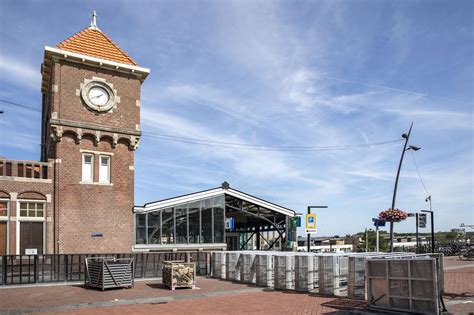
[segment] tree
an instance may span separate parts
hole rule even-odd
[[[361,242],[359,246],[359,250],[364,251],[365,251],[367,243],[368,251],[376,251],[376,231],[372,229],[370,229],[365,232],[358,233],[361,239]],[[382,251],[386,251],[389,249],[389,245],[388,241],[384,237],[387,233],[383,231],[379,231],[379,250]],[[367,238],[366,240],[366,236],[367,234]]]
[[[448,232],[445,234],[445,238],[448,240],[454,240],[458,238],[458,234],[455,232]]]

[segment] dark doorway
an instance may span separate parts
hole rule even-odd
[[[0,222],[0,255],[6,255],[7,243],[7,222]]]
[[[239,234],[237,233],[227,232],[226,235],[227,250],[232,251],[241,249],[239,247]]]
[[[20,229],[20,254],[23,255],[25,254],[25,249],[37,249],[37,255],[43,254],[43,222],[21,222]]]

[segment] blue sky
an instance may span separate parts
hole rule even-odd
[[[462,222],[474,225],[473,196],[473,73],[473,1],[144,1],[5,1],[0,1],[0,98],[40,108],[40,69],[44,45],[53,46],[89,25],[92,9],[98,10],[98,27],[110,36],[142,66],[150,68],[152,72],[142,87],[142,131],[217,141],[286,146],[326,146],[370,143],[398,139],[415,122],[410,143],[422,146],[415,154],[419,169],[433,200],[437,230],[456,228]],[[395,175],[403,143],[335,151],[297,152],[253,151],[211,147],[168,141],[144,135],[136,153],[135,200],[137,204],[219,186],[225,179],[233,187],[301,212],[309,205],[329,205],[328,209],[319,211],[318,235],[355,233],[371,226],[371,218],[390,206]],[[39,159],[40,113],[0,104],[5,113],[0,116],[0,156],[18,159]],[[400,178],[397,207],[411,212],[426,209],[425,196],[411,154],[407,152]],[[413,218],[396,226],[395,232],[414,231]]]

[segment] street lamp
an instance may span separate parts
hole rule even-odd
[[[307,213],[308,215],[311,214],[311,209],[315,209],[328,208],[328,206],[308,206],[307,209]],[[311,234],[309,233],[307,233],[308,242],[307,243],[307,251],[308,253],[312,251],[310,249],[311,243]]]
[[[408,132],[408,134],[403,134],[402,136],[405,140],[404,148],[403,149],[399,164],[394,187],[392,203],[391,209],[395,209],[396,196],[400,172],[405,152],[409,150],[417,151],[422,148],[421,147],[410,145],[407,147],[412,128],[413,124],[413,122],[412,122]],[[390,222],[390,252],[393,252],[393,223],[395,222]]]

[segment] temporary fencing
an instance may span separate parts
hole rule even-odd
[[[317,253],[262,251],[229,251],[212,253],[211,272],[213,277],[274,288],[280,290],[292,290],[318,293],[322,295],[329,295],[346,296],[353,299],[368,299],[371,307],[381,309],[390,309],[408,311],[432,312],[439,309],[441,295],[444,289],[443,254],[382,253]]]

